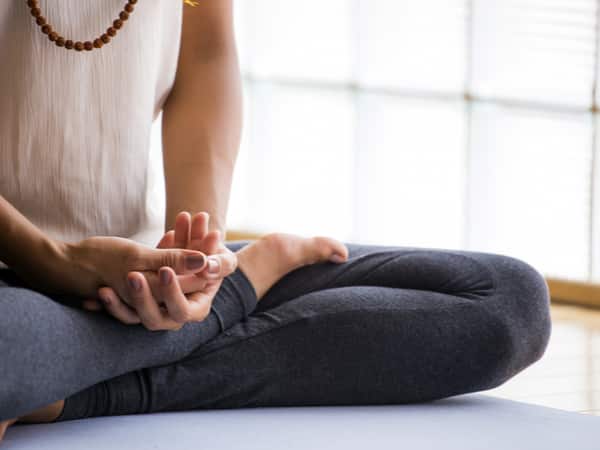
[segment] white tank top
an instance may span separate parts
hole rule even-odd
[[[140,241],[151,244],[160,237],[163,218],[152,214],[147,199],[149,184],[149,156],[151,128],[174,82],[181,38],[182,0],[151,0],[138,2],[134,13],[110,44],[101,49],[88,52],[67,51],[52,44],[35,24],[25,0],[1,0],[0,5],[0,150],[0,194],[31,221],[52,237],[72,242],[94,235],[110,235],[134,238],[144,236]],[[47,0],[40,2],[45,16],[57,32],[69,39],[85,41],[101,35],[121,11],[126,0]]]

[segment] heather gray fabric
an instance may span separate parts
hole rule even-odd
[[[0,287],[0,344],[3,357],[1,363],[0,420],[68,396],[61,420],[95,416],[193,409],[296,405],[337,405],[403,403],[424,401],[496,387],[541,357],[545,349],[551,332],[547,286],[539,273],[528,264],[508,256],[462,251],[349,244],[350,258],[345,264],[321,263],[294,270],[278,282],[254,309],[255,295],[246,278],[238,271],[219,293],[214,305],[226,322],[222,332],[215,314],[206,323],[187,326],[177,332],[151,332],[138,327],[126,327],[107,318],[62,306],[40,295],[24,290]],[[228,247],[235,251],[247,242],[228,242]]]
[[[99,382],[137,369],[176,361],[186,356],[200,345],[241,320],[256,307],[256,297],[253,289],[242,272],[238,270],[225,278],[214,300],[209,316],[202,323],[189,323],[177,331],[150,332],[141,326],[125,326],[107,315],[89,312],[57,301],[73,304],[73,298],[51,298],[23,287],[0,287],[0,420],[15,417],[56,401]],[[14,286],[24,286],[12,271],[1,270],[0,278]]]

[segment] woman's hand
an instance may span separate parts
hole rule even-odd
[[[196,274],[208,280],[218,280],[223,278],[234,272],[237,267],[237,255],[225,246],[219,231],[215,230],[209,232],[208,228],[210,218],[208,213],[204,212],[199,212],[192,218],[188,212],[181,212],[176,216],[175,229],[166,233],[158,244],[157,248],[170,249],[177,248],[193,250],[202,252],[208,256],[208,266]],[[213,235],[214,242],[210,239],[210,235]]]
[[[208,258],[201,252],[179,249],[152,249],[127,239],[112,237],[92,237],[75,244],[53,243],[56,250],[53,258],[42,261],[40,270],[27,279],[41,289],[49,292],[86,297],[96,297],[97,290],[103,286],[110,286],[126,300],[130,300],[131,286],[137,286],[137,282],[127,275],[132,271],[155,271],[167,265],[180,274],[192,274],[206,267]]]
[[[78,294],[86,296],[94,295],[100,286],[110,286],[125,299],[129,299],[130,287],[134,293],[139,286],[136,279],[127,274],[133,271],[155,271],[162,267],[168,266],[178,274],[192,274],[206,267],[207,261],[206,256],[202,253],[197,251],[183,250],[152,249],[127,239],[115,237],[93,237],[85,239],[74,245],[66,245],[65,250],[69,270],[78,278],[70,283],[76,290]]]
[[[218,230],[208,231],[209,215],[204,212],[196,214],[192,219],[189,213],[183,212],[177,216],[174,229],[165,234],[157,246],[161,249],[183,248],[200,251],[209,256],[207,265],[194,275],[177,275],[167,267],[161,268],[158,272],[148,271],[130,273],[128,277],[138,280],[142,288],[136,293],[130,293],[136,299],[131,303],[109,287],[102,287],[97,294],[102,299],[104,309],[123,323],[132,324],[141,323],[147,328],[153,330],[172,330],[181,328],[187,322],[204,320],[209,313],[213,298],[219,288],[224,277],[236,270],[238,257],[223,244]],[[95,300],[84,301],[84,308],[91,310],[102,310],[102,305]]]

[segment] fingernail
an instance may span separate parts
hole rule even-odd
[[[170,271],[166,270],[162,270],[159,274],[161,284],[165,286],[169,285],[171,281],[172,277]]]
[[[189,270],[194,270],[199,269],[203,267],[205,263],[205,259],[204,255],[190,255],[192,256],[187,256],[185,260],[186,268]]]
[[[334,254],[330,256],[330,261],[336,262],[337,263],[341,263],[345,262],[345,260],[341,255],[337,254]]]
[[[220,265],[219,261],[215,258],[209,258],[208,261],[208,273],[210,273],[214,274],[219,272],[220,270]]]
[[[100,300],[106,305],[109,305],[110,304],[110,300],[109,298],[104,296],[100,296]]]
[[[136,278],[128,278],[128,282],[130,287],[135,291],[139,291],[141,289],[141,285],[140,281]]]

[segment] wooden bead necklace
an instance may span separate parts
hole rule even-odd
[[[118,18],[113,21],[112,25],[107,29],[105,33],[92,41],[87,41],[83,42],[66,39],[54,30],[47,20],[42,14],[39,4],[39,0],[26,0],[27,4],[36,23],[51,42],[54,42],[56,46],[69,50],[84,51],[82,50],[90,51],[94,49],[99,49],[110,42],[124,25],[134,11],[137,0],[128,0],[123,9],[119,14]]]

